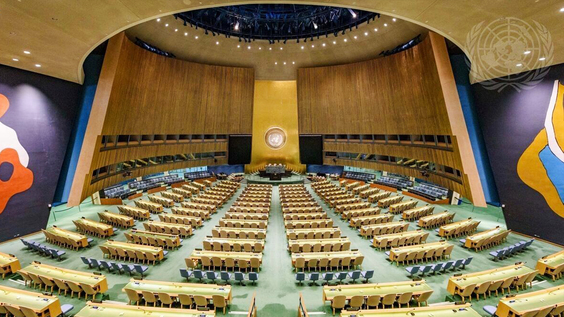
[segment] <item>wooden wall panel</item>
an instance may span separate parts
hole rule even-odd
[[[248,68],[214,66],[195,63],[164,57],[145,50],[137,46],[125,37],[120,57],[103,130],[103,135],[139,134],[250,134],[252,130],[252,113],[254,82],[254,69]]]
[[[421,134],[450,135],[451,131],[432,48],[428,37],[422,43],[411,49],[386,57],[357,63],[335,66],[311,68],[302,68],[298,70],[298,101],[300,134]]]

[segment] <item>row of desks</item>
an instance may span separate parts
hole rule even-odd
[[[21,265],[19,260],[18,259],[18,258],[13,255],[0,252],[0,268],[4,269],[10,272],[10,273],[14,273],[21,269]]]

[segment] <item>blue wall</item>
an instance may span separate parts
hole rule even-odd
[[[228,165],[212,166],[208,166],[208,171],[216,174],[221,173],[225,173],[225,174],[229,175],[233,173],[244,173],[244,165],[240,164],[236,165]]]
[[[323,165],[316,165],[310,164],[312,165],[307,165],[306,169],[307,173],[316,173],[335,174],[342,174],[343,172],[344,167],[343,166]]]
[[[464,116],[472,147],[480,178],[484,192],[485,198],[488,203],[495,205],[499,205],[499,196],[490,164],[484,140],[474,105],[474,99],[469,78],[469,69],[466,63],[464,55],[451,55],[450,59]]]
[[[85,77],[83,87],[82,98],[78,118],[73,128],[59,179],[54,199],[54,205],[67,202],[79,157],[89,118],[103,62],[104,56],[91,54],[87,58],[83,66]]]

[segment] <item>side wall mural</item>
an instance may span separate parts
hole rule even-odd
[[[49,205],[52,201],[73,123],[75,118],[81,90],[79,85],[48,77],[0,65],[0,242],[5,240],[37,231],[46,225],[49,215]]]
[[[531,89],[518,91],[508,87],[499,92],[488,90],[478,84],[473,85],[476,99],[476,107],[484,136],[501,203],[504,207],[504,213],[508,227],[516,231],[549,240],[564,245],[564,236],[562,230],[564,223],[564,87],[564,65],[552,66],[545,79]]]

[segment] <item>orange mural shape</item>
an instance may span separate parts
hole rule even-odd
[[[13,149],[8,148],[0,152],[0,164],[9,163],[13,165],[13,171],[9,180],[4,182],[0,180],[0,214],[2,213],[11,197],[17,194],[28,190],[32,185],[34,177],[32,171],[21,164],[19,158],[17,151]]]
[[[34,179],[33,172],[23,165],[22,164],[18,153],[15,149],[8,147],[0,141],[0,149],[6,146],[0,153],[0,167],[2,164],[9,163],[14,167],[10,178],[6,181],[0,180],[0,214],[2,214],[11,198],[15,195],[31,188]],[[9,100],[4,95],[0,94],[0,118],[6,113],[9,108]],[[8,144],[19,143],[14,131],[15,140],[8,138]]]

